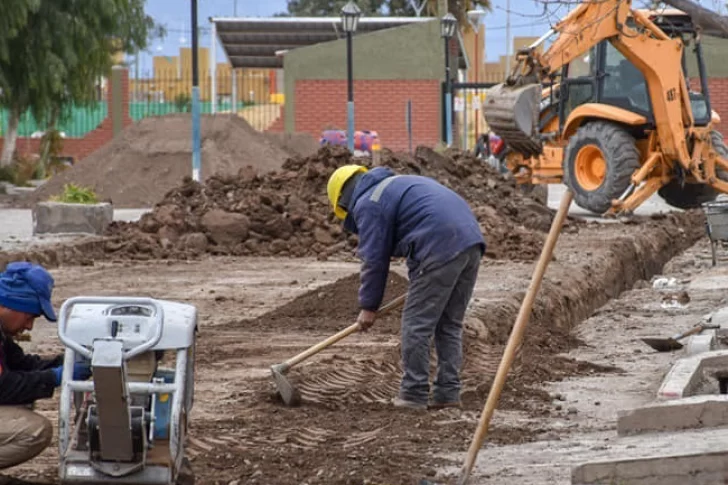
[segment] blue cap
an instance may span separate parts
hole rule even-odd
[[[0,306],[13,310],[34,315],[44,315],[46,319],[52,322],[58,321],[51,302],[51,295],[54,285],[54,280],[47,270],[38,265],[27,262],[14,262],[8,264],[4,272],[0,274]]]

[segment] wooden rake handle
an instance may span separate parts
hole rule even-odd
[[[281,366],[282,370],[285,371],[330,346],[353,333],[358,332],[361,325],[357,322],[342,330],[323,341],[315,345],[284,362]],[[382,316],[403,304],[408,294],[404,293],[380,308],[377,313],[378,317]]]
[[[457,485],[466,485],[471,471],[483,442],[506,380],[507,375],[519,349],[530,315],[534,301],[539,289],[546,269],[551,259],[555,245],[573,198],[573,193],[567,189],[563,196],[557,213],[553,221],[539,260],[532,277],[529,287],[510,335],[509,339],[486,402],[477,428],[469,449],[459,480]]]

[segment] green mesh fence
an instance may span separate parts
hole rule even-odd
[[[108,115],[108,107],[106,102],[99,102],[87,107],[72,107],[69,114],[65,119],[58,123],[58,129],[62,132],[69,138],[81,138],[98,127]],[[36,121],[29,112],[21,117],[17,136],[24,137],[38,136],[45,129],[45,125]],[[9,111],[0,108],[0,136],[4,136],[8,129]]]
[[[130,116],[135,122],[143,118],[153,116],[160,116],[177,113],[191,112],[191,104],[186,103],[164,102],[145,102],[131,102],[129,106]],[[232,102],[217,102],[217,113],[231,111],[232,106]],[[200,109],[202,114],[212,114],[212,102],[200,102]],[[238,112],[253,103],[238,102]]]

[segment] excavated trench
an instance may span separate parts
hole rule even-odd
[[[410,484],[426,478],[444,483],[448,479],[437,474],[443,465],[458,465],[439,457],[466,452],[534,267],[534,261],[484,260],[470,311],[466,319],[463,376],[463,408],[421,413],[394,409],[386,402],[396,393],[400,377],[398,314],[388,317],[365,334],[355,335],[337,344],[336,348],[293,369],[289,375],[304,395],[301,407],[287,408],[277,400],[267,371],[269,366],[291,356],[349,323],[355,312],[356,277],[343,275],[332,285],[318,287],[256,319],[239,319],[258,304],[256,300],[235,299],[235,304],[208,295],[208,289],[193,295],[191,277],[204,269],[210,276],[232,264],[250,272],[244,257],[233,263],[211,259],[205,261],[159,264],[151,272],[145,263],[125,263],[110,271],[92,267],[93,277],[82,277],[88,269],[62,266],[57,271],[62,293],[93,294],[99,291],[134,291],[166,281],[155,295],[160,298],[183,299],[201,308],[195,409],[190,426],[188,452],[199,483],[214,484]],[[521,351],[508,379],[486,442],[490,446],[539,440],[546,431],[503,415],[559,417],[568,412],[552,405],[552,399],[540,384],[582,374],[598,375],[621,370],[567,358],[562,354],[580,344],[570,331],[612,298],[659,273],[665,264],[704,236],[704,220],[700,213],[678,213],[659,217],[637,219],[627,224],[618,222],[572,225],[560,238],[534,306]],[[69,257],[55,249],[46,255],[42,249],[31,253],[38,260],[57,258],[63,264]],[[269,266],[261,266],[260,277],[283,270],[288,263],[271,259]],[[387,300],[404,288],[403,279],[392,273]],[[43,483],[53,483],[55,466],[42,467]],[[226,324],[206,325],[221,313],[230,318]],[[265,299],[273,301],[281,289],[272,285]],[[321,263],[324,274],[330,263]],[[289,278],[300,278],[292,270]]]
[[[292,370],[289,375],[303,395],[302,407],[285,408],[274,396],[272,383],[265,379],[245,381],[238,395],[219,409],[225,418],[212,421],[196,420],[191,431],[204,445],[193,450],[196,473],[213,483],[325,483],[330,484],[415,483],[422,478],[445,480],[436,470],[446,463],[432,455],[466,450],[529,281],[534,264],[498,260],[483,264],[473,304],[466,321],[463,378],[463,409],[419,413],[394,409],[386,403],[397,391],[400,376],[397,320],[390,320],[325,355]],[[535,304],[519,357],[512,369],[497,409],[504,411],[517,411],[532,416],[554,416],[566,412],[551,406],[552,399],[539,385],[571,376],[617,372],[621,370],[569,359],[561,354],[580,344],[569,332],[610,299],[659,273],[668,261],[695,243],[705,233],[700,213],[678,213],[624,223],[589,224],[562,235]],[[306,294],[256,320],[234,322],[201,341],[201,352],[221,365],[218,356],[231,361],[257,347],[268,336],[300,335],[310,328],[308,324],[290,326],[311,304],[311,294]],[[508,425],[496,419],[489,434],[489,444],[510,444],[539,439],[540,429]],[[320,326],[327,331],[342,327],[351,317],[351,309],[341,304],[327,314],[317,314]],[[332,302],[349,298],[357,280],[348,277],[348,284],[334,284],[313,291]],[[254,348],[239,343],[247,339],[257,342]],[[300,349],[288,347],[285,352],[291,356]]]

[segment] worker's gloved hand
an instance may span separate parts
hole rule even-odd
[[[89,363],[84,361],[85,362],[75,362],[73,372],[73,380],[87,380],[91,375],[91,371]],[[62,379],[63,366],[59,366],[52,369],[55,373],[56,379],[56,386],[60,386]]]
[[[376,312],[368,310],[361,310],[357,319],[357,324],[358,322],[362,331],[366,331],[373,325],[376,318]]]

